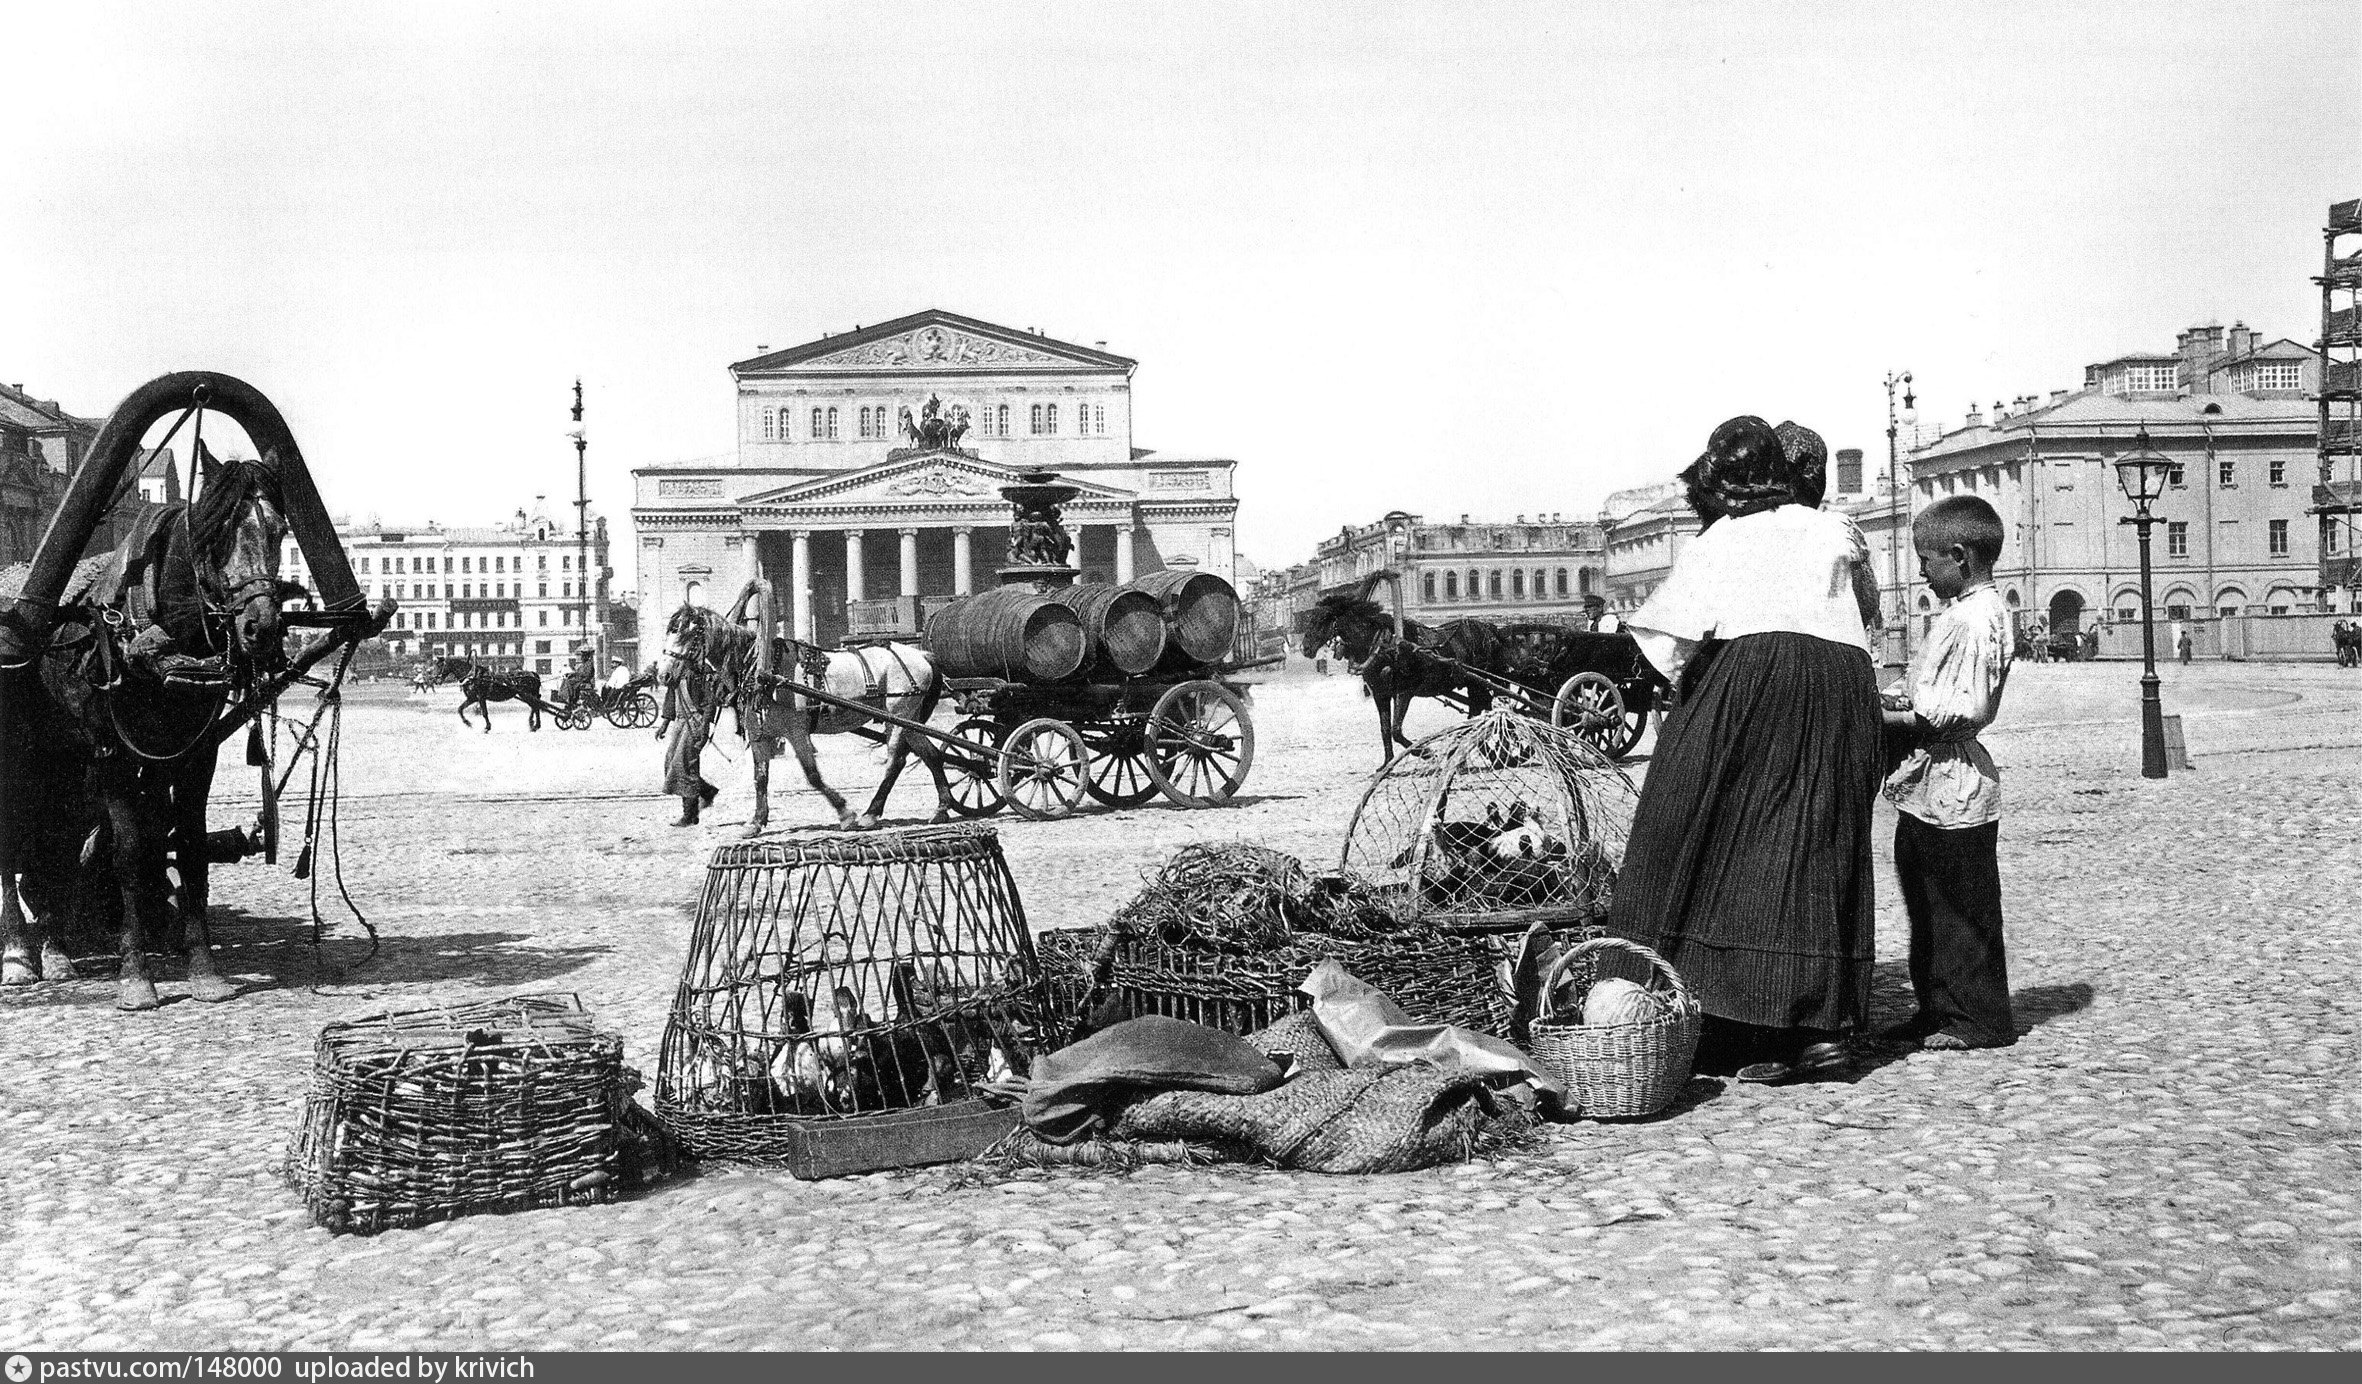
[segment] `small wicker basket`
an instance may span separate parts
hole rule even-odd
[[[1702,1008],[1669,964],[1650,948],[1618,938],[1601,936],[1572,947],[1553,964],[1543,979],[1538,1015],[1531,1028],[1530,1053],[1566,1085],[1568,1109],[1593,1118],[1621,1118],[1656,1114],[1672,1102],[1689,1078],[1702,1024]],[[1662,1010],[1657,1017],[1622,1025],[1592,1026],[1556,1019],[1552,995],[1567,968],[1580,963],[1588,967],[1595,952],[1620,948],[1648,962],[1653,970],[1647,985]]]
[[[622,1040],[603,1030],[573,995],[522,995],[455,1007],[396,1012],[327,1024],[318,1041],[305,1114],[292,1139],[284,1172],[318,1224],[338,1233],[374,1234],[475,1213],[604,1202],[616,1196],[626,1175],[632,1124],[645,1122],[630,1098],[640,1079],[622,1060]]]

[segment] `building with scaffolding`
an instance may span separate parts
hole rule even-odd
[[[2314,509],[2319,521],[2320,583],[2326,604],[2334,592],[2345,591],[2348,610],[2362,585],[2362,532],[2356,523],[2362,514],[2362,306],[2362,198],[2331,205],[2324,231],[2324,271],[2317,281],[2323,299],[2319,348],[2323,369],[2317,402],[2317,479]]]

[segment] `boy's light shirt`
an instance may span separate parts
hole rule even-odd
[[[2008,615],[1999,591],[1988,581],[1963,592],[1935,616],[1904,680],[1894,689],[1908,695],[1913,713],[1933,732],[1928,742],[1915,749],[1887,780],[1883,794],[1901,810],[1930,825],[1947,829],[1974,827],[1997,821],[2000,814],[2000,773],[1976,735],[1998,715],[2011,658]]]

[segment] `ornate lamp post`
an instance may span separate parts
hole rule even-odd
[[[2137,526],[2140,560],[2143,631],[2144,673],[2142,680],[2142,773],[2145,778],[2161,779],[2167,776],[2159,682],[2155,663],[2151,555],[2151,530],[2156,520],[2150,509],[2165,489],[2173,463],[2152,448],[2144,423],[2135,438],[2135,449],[2115,462],[2122,488],[2135,507],[2135,513],[2118,521]]]
[[[1902,521],[1908,502],[1906,489],[1899,474],[1898,449],[1898,424],[1913,425],[1917,420],[1914,395],[1911,390],[1912,372],[1905,370],[1899,373],[1889,373],[1884,381],[1887,398],[1888,426],[1886,432],[1889,448],[1890,528],[1889,532],[1890,586],[1895,594],[1898,627],[1902,638],[1901,654],[1907,663],[1910,652],[1909,602],[1902,577],[1901,552],[1904,529]],[[1898,385],[1902,388],[1902,405],[1898,415],[1895,398]]]

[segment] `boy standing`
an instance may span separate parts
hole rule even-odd
[[[1880,1036],[1937,1051],[2009,1046],[2016,1036],[2005,960],[1997,850],[2000,774],[1976,735],[1998,712],[2011,658],[2008,613],[1991,577],[2006,534],[1997,512],[1981,498],[1960,495],[1940,500],[1921,513],[1912,528],[1921,575],[1934,595],[1949,603],[1934,619],[1904,681],[1886,696],[1890,722],[1910,738],[1913,748],[1887,781],[1884,793],[1899,808],[1894,854],[1910,925],[1909,966],[1917,1002],[1916,1015]]]

